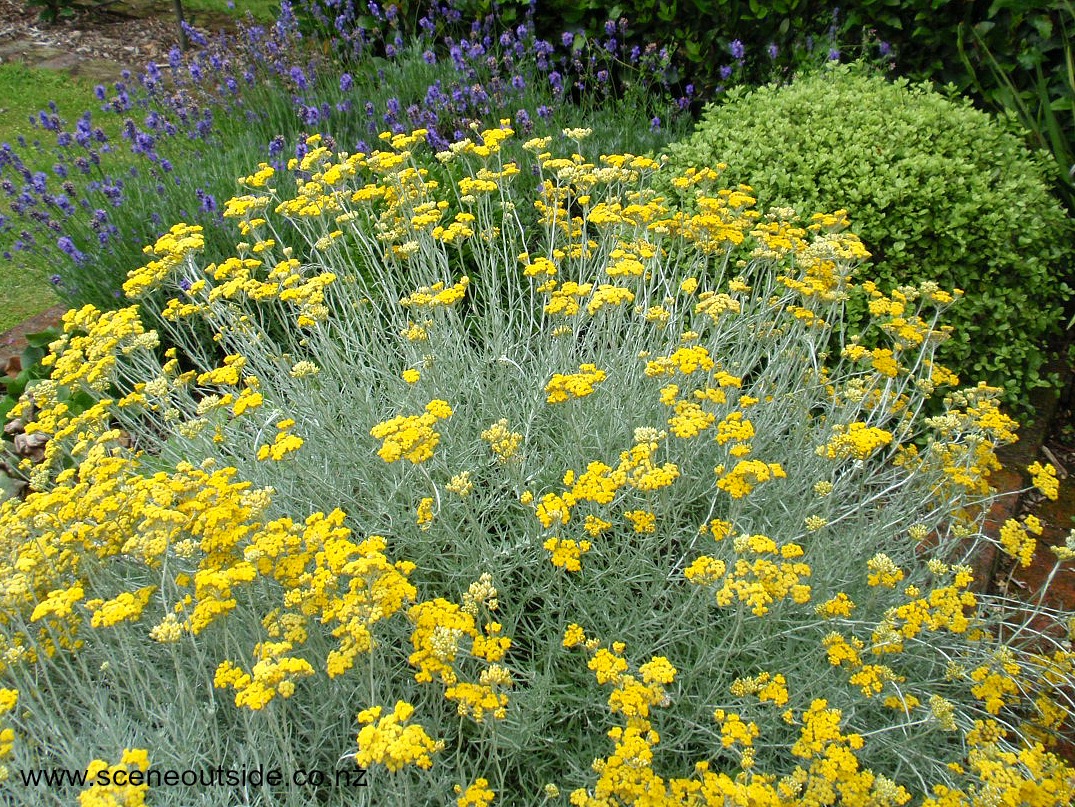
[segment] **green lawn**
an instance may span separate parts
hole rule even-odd
[[[202,15],[225,15],[241,19],[249,12],[257,20],[264,22],[275,20],[280,6],[279,0],[235,0],[230,4],[225,0],[183,0],[182,4],[185,17],[198,25]],[[160,16],[167,16],[174,13],[172,3],[158,0],[154,5],[155,10],[159,9]]]
[[[85,109],[96,110],[100,105],[93,93],[95,82],[70,76],[66,73],[43,69],[29,68],[19,62],[0,64],[0,142],[14,142],[20,134],[32,140],[37,130],[29,124],[29,117],[47,106],[49,101],[55,101],[61,114],[73,121]],[[115,133],[119,131],[118,123],[114,128]]]
[[[29,318],[45,310],[59,302],[48,282],[48,273],[46,268],[36,264],[31,260],[26,260],[27,256],[16,254],[14,261],[0,261],[0,334],[7,331]]]

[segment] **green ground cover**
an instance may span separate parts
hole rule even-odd
[[[226,15],[238,18],[244,18],[248,12],[256,20],[265,22],[274,20],[280,8],[279,0],[236,0],[232,3],[225,0],[183,0],[183,9],[188,18],[198,23],[199,14]]]

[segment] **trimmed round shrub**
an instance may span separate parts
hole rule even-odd
[[[1006,388],[1011,403],[1028,390],[1046,383],[1041,376],[1048,336],[1055,331],[1070,291],[1073,224],[1048,188],[1044,159],[1027,151],[1011,125],[927,88],[841,66],[801,77],[789,85],[733,90],[722,104],[708,108],[694,135],[669,149],[674,168],[725,162],[730,166],[724,181],[750,184],[762,205],[789,205],[801,212],[848,209],[853,228],[873,254],[872,275],[884,288],[929,279],[967,292],[949,317],[956,333],[939,354],[967,383],[984,379]]]

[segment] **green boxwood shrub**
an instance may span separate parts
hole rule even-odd
[[[966,296],[949,316],[957,335],[942,348],[941,357],[967,382],[985,380],[1005,387],[1011,402],[1030,389],[1046,384],[1041,375],[1048,337],[1056,330],[1070,292],[1073,223],[1048,189],[1045,159],[1026,150],[1013,126],[927,88],[868,74],[852,65],[836,67],[798,78],[789,85],[734,90],[721,104],[709,107],[691,138],[669,147],[673,167],[728,162],[727,182],[743,182],[753,187],[762,205],[788,205],[800,211],[848,209],[853,228],[874,255],[873,272],[883,286],[930,280],[966,290]]]

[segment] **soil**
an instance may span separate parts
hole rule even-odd
[[[1060,391],[1030,396],[1037,415],[1020,429],[1020,441],[998,453],[1004,468],[992,481],[1000,490],[1014,490],[1030,487],[1031,479],[1025,468],[1035,462],[1050,463],[1057,469],[1060,496],[1053,502],[1035,490],[1002,500],[992,514],[993,525],[998,528],[1005,518],[1016,515],[1034,514],[1041,520],[1044,529],[1031,565],[1025,569],[1002,557],[993,563],[993,584],[995,589],[1018,599],[1036,601],[1057,560],[1049,547],[1063,546],[1069,536],[1075,541],[1075,367],[1070,360],[1055,362],[1051,369],[1059,374],[1061,380]],[[1053,577],[1042,603],[1048,607],[1071,610],[1075,608],[1075,564],[1068,563]],[[1070,333],[1065,344],[1057,346],[1059,355],[1065,356],[1072,340]]]

